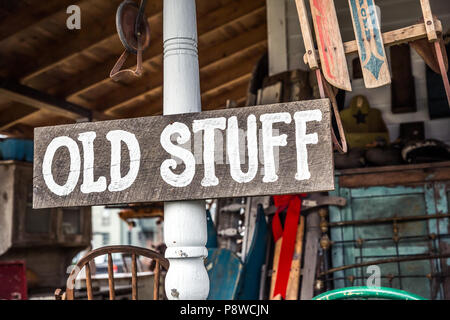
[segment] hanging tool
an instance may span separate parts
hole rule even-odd
[[[126,75],[141,76],[143,67],[142,66],[142,54],[145,49],[149,47],[150,43],[150,28],[144,13],[147,0],[142,0],[139,7],[133,0],[124,0],[119,6],[116,13],[116,26],[119,37],[125,49],[111,71],[110,76],[113,80],[117,81],[125,79]],[[135,71],[130,69],[121,70],[122,67],[129,55],[131,54],[137,55],[137,63]]]

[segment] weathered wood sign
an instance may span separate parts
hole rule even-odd
[[[280,194],[334,190],[332,147],[330,132],[330,105],[327,99],[262,106],[184,114],[46,127],[35,129],[33,207],[38,208],[199,199]]]
[[[355,35],[364,78],[366,88],[376,88],[391,83],[391,78],[386,56],[376,8],[374,0],[349,0],[350,8]]]

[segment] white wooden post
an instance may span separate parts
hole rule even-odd
[[[170,266],[165,281],[165,289],[168,299],[193,300],[205,300],[209,293],[209,279],[204,264],[204,259],[207,255],[207,250],[205,246],[207,241],[207,231],[205,207],[205,201],[184,201],[182,202],[166,202],[164,206],[164,236],[167,247],[165,255],[170,262]],[[164,115],[195,112],[201,111],[201,103],[197,44],[196,13],[195,0],[164,0],[163,16],[164,50]]]

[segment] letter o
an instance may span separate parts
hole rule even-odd
[[[53,139],[48,146],[45,153],[42,166],[43,177],[46,184],[51,191],[57,195],[64,196],[71,193],[77,185],[80,173],[80,152],[77,143],[72,139],[66,136],[62,136]],[[55,182],[52,173],[52,164],[55,153],[61,147],[67,147],[70,155],[70,165],[69,174],[66,183],[61,186]]]

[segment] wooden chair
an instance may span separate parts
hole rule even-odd
[[[106,255],[108,256],[108,274],[109,296],[109,300],[115,300],[114,275],[112,257],[112,253],[122,253],[131,254],[132,259],[131,263],[132,285],[132,300],[138,300],[137,285],[137,256],[143,256],[155,260],[156,264],[154,271],[154,279],[153,294],[154,300],[158,300],[159,293],[160,273],[161,265],[166,271],[169,266],[169,261],[160,254],[149,249],[132,246],[119,245],[115,246],[107,246],[93,250],[88,253],[81,259],[78,262],[69,275],[66,285],[66,291],[64,294],[60,288],[55,291],[55,300],[74,300],[74,287],[77,276],[84,267],[86,272],[86,287],[88,300],[93,300],[93,293],[92,286],[90,262],[99,256]]]

